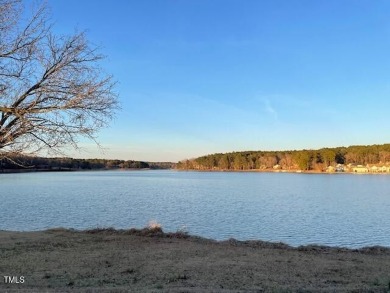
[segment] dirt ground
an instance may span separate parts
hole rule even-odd
[[[256,241],[241,241],[231,240],[220,242],[191,236],[181,233],[163,233],[160,229],[126,230],[102,229],[83,231],[57,229],[39,232],[16,232],[0,231],[0,292],[23,291],[46,292],[54,291],[59,292],[74,291],[93,292],[98,291],[125,292],[390,292],[390,248],[374,247],[354,250],[316,246],[293,248],[286,245]],[[11,281],[3,276],[15,277]]]

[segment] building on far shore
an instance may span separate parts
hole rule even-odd
[[[342,164],[337,164],[335,170],[335,172],[344,172],[345,170],[345,166]]]
[[[348,169],[350,172],[357,173],[390,173],[390,165],[389,163],[383,164],[384,163],[379,163],[377,164],[368,164],[365,166],[362,165],[348,164]]]
[[[386,173],[390,172],[390,165],[388,164],[378,163],[380,164],[367,164],[367,168],[369,169],[369,172],[376,173]]]
[[[345,172],[345,166],[342,164],[338,164],[335,166],[328,166],[325,171],[329,173],[338,172]]]
[[[330,173],[335,172],[335,168],[333,166],[329,166],[326,168],[326,172]]]
[[[357,173],[367,173],[369,172],[369,168],[366,167],[362,165],[358,165],[353,167],[352,168],[352,172]]]

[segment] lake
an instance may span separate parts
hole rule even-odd
[[[0,174],[0,230],[32,231],[56,227],[64,227],[80,229],[102,227],[129,228],[133,227],[140,228],[145,227],[149,221],[154,220],[161,224],[165,231],[187,230],[190,234],[221,240],[231,238],[242,240],[255,239],[287,243],[294,246],[310,244],[351,247],[358,247],[375,245],[390,246],[390,175],[322,174],[231,172],[190,172],[166,170],[148,171],[109,171]]]

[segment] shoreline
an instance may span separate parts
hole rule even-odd
[[[171,169],[164,169],[142,168],[125,168],[119,169],[121,168],[109,169],[68,169],[65,168],[61,169],[6,169],[0,170],[0,174],[9,174],[26,173],[55,172],[55,173],[60,172],[86,172],[105,171],[139,171],[160,170],[173,170]]]
[[[280,241],[271,241],[259,239],[237,239],[232,237],[227,239],[216,239],[188,233],[187,231],[166,232],[159,228],[134,228],[126,229],[110,227],[101,227],[81,229],[58,227],[55,227],[42,230],[4,230],[0,229],[0,237],[2,234],[27,235],[37,233],[67,232],[71,233],[88,234],[101,234],[124,235],[131,235],[162,238],[177,238],[216,243],[224,243],[229,242],[237,245],[248,246],[246,245],[262,246],[287,249],[288,250],[302,250],[309,249],[327,251],[348,251],[353,252],[374,251],[388,251],[390,254],[390,245],[386,246],[377,244],[355,247],[326,245],[319,243],[313,243],[298,245],[293,245]]]
[[[315,174],[338,175],[345,175],[349,174],[358,175],[390,175],[390,173],[386,172],[330,172],[310,170],[309,171],[299,170],[262,170],[258,169],[238,170],[208,170],[186,169],[165,169],[143,168],[128,168],[124,169],[63,169],[59,170],[47,169],[8,169],[0,170],[0,174],[8,174],[31,173],[45,173],[50,172],[57,173],[66,172],[64,173],[73,172],[83,172],[116,171],[172,171],[185,172],[189,172],[220,173],[265,173],[300,174]]]
[[[259,169],[237,170],[211,170],[183,169],[171,169],[169,170],[174,170],[182,172],[206,172],[237,173],[271,173],[294,174],[313,174],[340,175],[344,174],[363,175],[390,175],[390,173],[388,172],[350,172],[346,171],[342,172],[330,172],[310,170],[306,171],[302,170],[263,170]]]
[[[293,247],[285,244],[254,240],[240,241],[233,239],[218,241],[190,235],[182,232],[166,233],[159,228],[116,230],[112,228],[85,230],[78,230],[57,228],[43,231],[24,232],[0,231],[0,274],[6,275],[23,276],[25,281],[18,284],[6,284],[0,279],[0,290],[32,290],[59,291],[77,290],[81,291],[118,290],[127,290],[141,292],[254,292],[282,291],[295,292],[301,291],[374,292],[387,292],[390,288],[390,247],[373,246],[356,249],[312,245]]]

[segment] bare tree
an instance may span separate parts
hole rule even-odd
[[[99,65],[99,61],[104,57],[87,40],[84,33],[77,33],[67,36],[59,36],[54,34],[48,20],[47,10],[44,4],[35,9],[30,18],[26,20],[22,18],[23,12],[23,3],[19,0],[0,0],[0,157],[8,153],[34,153],[44,150],[51,152],[59,152],[63,146],[78,148],[79,137],[86,137],[96,142],[96,132],[110,121],[118,106],[117,97],[113,89],[114,83],[111,76],[105,75]]]

